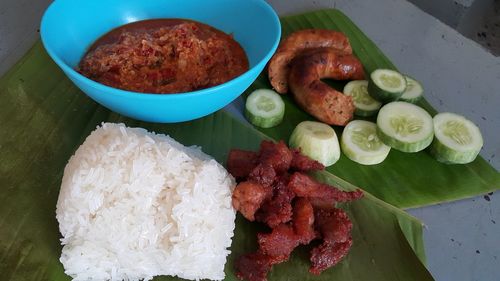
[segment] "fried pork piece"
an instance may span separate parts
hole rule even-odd
[[[334,202],[345,202],[350,201],[361,198],[363,194],[361,190],[357,190],[352,192],[341,191],[334,187],[329,185],[320,183],[316,181],[312,178],[305,174],[299,172],[295,172],[290,178],[288,185],[289,189],[293,191],[297,196],[302,197],[315,197],[327,199],[331,199]]]
[[[247,151],[236,149],[232,149],[229,153],[227,162],[227,166],[229,173],[238,179],[242,179],[246,178],[257,165],[258,153],[251,151]]]
[[[274,182],[276,179],[276,173],[272,167],[270,165],[266,164],[258,164],[251,172],[248,176],[249,180],[253,181],[265,186],[271,186]]]
[[[273,196],[271,199],[264,202],[261,207],[256,214],[255,217],[257,221],[265,223],[270,227],[273,228],[280,224],[289,222],[292,218],[292,207],[291,203],[295,196],[295,195],[287,186],[287,175],[283,175],[279,177],[273,186]]]
[[[293,156],[291,163],[290,168],[298,171],[302,171],[306,172],[307,171],[324,170],[324,165],[319,162],[308,157],[304,155],[300,152],[300,149],[291,149]]]
[[[350,239],[350,235],[352,227],[352,223],[349,218],[346,212],[341,209],[335,208],[330,209],[316,209],[314,212],[315,226],[321,235],[324,241],[330,243],[345,242]]]
[[[287,260],[291,253],[299,244],[299,237],[296,235],[292,226],[287,224],[282,224],[272,229],[271,233],[257,233],[259,247],[259,251],[270,256],[275,257],[287,257],[283,260]]]
[[[293,157],[292,153],[284,142],[282,141],[275,143],[271,141],[262,141],[260,146],[259,157],[259,162],[265,164],[270,165],[274,169],[276,173],[281,173],[287,171],[290,167],[291,162]]]
[[[232,196],[232,201],[233,207],[243,215],[247,219],[251,221],[255,221],[255,213],[261,206],[263,202],[271,196],[272,192],[271,188],[262,185],[251,181],[246,181],[238,184],[234,190]]]
[[[235,263],[236,275],[240,280],[257,281],[267,281],[267,274],[270,270],[272,265],[272,258],[258,251],[258,252],[246,254],[241,256],[236,259]]]
[[[326,198],[312,197],[308,197],[309,202],[310,202],[313,207],[313,209],[330,209],[335,208],[335,203],[332,199]]]
[[[317,238],[322,238],[322,243],[311,251],[311,262],[310,273],[318,274],[339,262],[347,253],[352,244],[350,233],[352,226],[348,216],[343,210],[335,208],[335,203],[350,201],[362,197],[363,193],[359,190],[352,192],[346,192],[318,182],[302,172],[325,169],[323,165],[301,154],[299,150],[288,148],[284,142],[275,143],[268,141],[262,141],[259,153],[255,153],[238,150],[232,150],[228,158],[228,170],[237,178],[244,181],[238,184],[233,193],[233,206],[246,218],[251,221],[255,220],[267,224],[272,230],[268,233],[257,233],[259,251],[241,256],[235,261],[236,277],[250,281],[267,281],[266,277],[272,266],[288,260],[292,251],[301,244],[305,245]],[[294,172],[291,176],[288,171]]]
[[[316,247],[311,250],[311,258],[310,256],[311,266],[309,272],[313,274],[318,275],[323,271],[337,264],[341,259],[347,255],[352,245],[352,239],[350,236],[349,239],[344,242],[340,243],[330,243],[325,241],[320,245]]]
[[[273,256],[267,255],[263,253],[259,249],[259,251],[253,253],[249,253],[241,256],[236,259],[235,264],[236,275],[240,280],[257,281],[266,281],[268,272],[271,270],[271,266],[288,260],[289,256]]]
[[[313,207],[307,198],[299,198],[295,200],[293,208],[293,217],[292,222],[294,229],[295,233],[298,237],[300,244],[306,245],[316,237],[314,226],[315,219]]]

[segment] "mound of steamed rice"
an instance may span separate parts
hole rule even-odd
[[[157,275],[175,275],[188,279],[210,279],[219,280],[224,278],[224,267],[233,235],[235,214],[231,204],[231,193],[235,184],[233,179],[224,168],[196,147],[185,147],[168,136],[152,134],[141,128],[128,128],[121,124],[105,123],[90,134],[71,158],[65,169],[57,205],[57,217],[64,247],[60,260],[64,266],[65,272],[76,280],[148,280]]]

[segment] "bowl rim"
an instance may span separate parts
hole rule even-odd
[[[53,1],[45,11],[42,17],[40,28],[40,35],[43,46],[51,58],[64,72],[69,73],[68,76],[78,78],[83,80],[83,82],[96,89],[116,96],[127,97],[131,97],[139,99],[172,99],[196,96],[203,96],[230,86],[248,78],[255,69],[259,68],[261,64],[267,62],[275,52],[279,44],[281,37],[281,23],[277,14],[270,4],[263,0],[246,0],[262,7],[271,15],[271,19],[273,23],[272,27],[277,29],[277,35],[268,53],[245,72],[234,78],[221,84],[211,87],[194,91],[175,93],[148,93],[131,91],[108,86],[88,78],[75,70],[62,60],[50,46],[45,42],[44,35],[47,31],[45,27],[46,18],[55,5],[63,0]],[[147,18],[151,19],[155,18]]]

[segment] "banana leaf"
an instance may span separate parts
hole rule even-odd
[[[174,124],[151,124],[129,119],[114,113],[98,105],[77,89],[62,73],[46,54],[38,42],[0,81],[0,275],[2,280],[49,280],[53,281],[70,280],[59,261],[61,251],[60,236],[55,215],[55,208],[64,167],[70,157],[85,138],[96,126],[105,121],[122,122],[130,126],[139,126],[161,133],[168,134],[186,145],[197,145],[223,164],[230,148],[257,149],[261,140],[267,137],[223,110],[196,121]],[[424,265],[425,259],[422,237],[422,223],[415,218],[367,193],[363,199],[343,206],[348,212],[354,224],[353,235],[354,245],[348,257],[335,267],[316,277],[308,274],[308,247],[296,251],[289,262],[275,266],[269,276],[269,280],[385,280],[433,280]],[[236,280],[233,269],[234,259],[240,254],[255,250],[256,246],[255,232],[264,230],[256,224],[250,223],[238,216],[230,255],[226,269],[226,280]],[[323,172],[314,175],[320,180],[350,191],[356,187],[329,173]],[[179,280],[174,277],[159,277],[154,280]]]
[[[371,166],[362,165],[352,161],[343,154],[338,162],[331,166],[327,170],[347,181],[371,193],[377,197],[395,206],[403,208],[412,208],[470,197],[500,189],[500,174],[480,156],[470,164],[462,165],[449,165],[438,162],[426,151],[415,153],[405,153],[392,149],[387,159],[380,164]],[[322,28],[342,31],[349,37],[354,53],[362,62],[367,74],[378,68],[397,69],[381,51],[351,20],[338,10],[322,10],[281,18],[283,37],[294,31],[309,28]],[[276,127],[268,129],[257,128],[263,133],[273,138],[287,140],[296,125],[305,120],[315,119],[299,108],[288,95],[284,95],[285,113],[284,121]],[[246,95],[258,88],[272,88],[264,71],[252,86],[247,90]],[[424,108],[433,116],[436,112],[427,101],[422,100],[418,105]],[[346,82],[336,81],[326,81],[341,92]],[[342,127],[334,127],[339,137],[342,131]],[[363,118],[375,122],[375,118]]]

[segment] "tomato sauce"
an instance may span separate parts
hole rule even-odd
[[[83,75],[93,80],[112,87],[138,92],[163,94],[188,92],[218,85],[233,79],[248,70],[248,61],[244,50],[231,36],[208,25],[195,21],[183,19],[156,19],[135,22],[121,26],[109,32],[97,40],[89,49],[80,62],[77,70]]]

